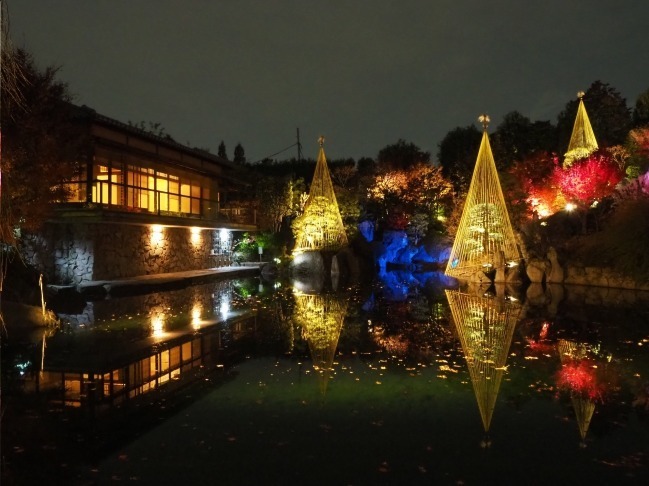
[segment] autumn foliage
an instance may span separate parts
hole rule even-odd
[[[616,186],[622,179],[624,174],[618,165],[613,162],[607,155],[600,153],[595,153],[587,158],[576,162],[568,168],[556,167],[552,178],[555,185],[567,202],[571,202],[583,208],[589,207],[592,203],[612,194]]]
[[[525,196],[530,212],[530,217],[534,211],[539,217],[546,217],[564,208],[567,203],[572,203],[582,209],[586,209],[594,203],[612,194],[624,175],[620,165],[616,163],[608,153],[599,150],[586,158],[578,161],[568,167],[562,167],[557,156],[544,153],[534,155],[529,159],[517,164],[512,168],[511,173],[518,181],[521,190]]]
[[[368,189],[367,199],[377,213],[385,218],[386,226],[393,229],[403,229],[414,214],[418,212],[430,213],[438,206],[443,204],[452,197],[452,185],[443,177],[441,168],[426,164],[418,164],[408,169],[387,171],[376,175],[372,184]]]

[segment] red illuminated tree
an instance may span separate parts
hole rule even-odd
[[[592,203],[612,194],[616,186],[622,178],[623,174],[618,165],[611,161],[609,157],[599,153],[577,162],[568,168],[557,167],[554,172],[554,181],[565,197],[567,201],[582,207],[589,207]]]
[[[508,191],[510,205],[522,198],[527,206],[528,215],[530,219],[534,213],[543,218],[551,215],[558,209],[559,191],[553,181],[553,176],[559,165],[558,157],[554,154],[543,152],[536,152],[520,162],[515,163],[509,172],[516,182],[515,186]]]
[[[582,232],[586,233],[586,217],[588,208],[597,202],[613,193],[617,185],[622,179],[623,173],[619,165],[612,161],[610,157],[600,152],[596,152],[587,158],[576,162],[566,169],[558,165],[554,171],[552,179],[553,183],[562,193],[567,203],[576,204],[582,218]]]

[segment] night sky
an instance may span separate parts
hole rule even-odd
[[[402,138],[436,155],[438,144],[450,129],[476,123],[479,113],[490,113],[494,129],[504,114],[515,109],[532,119],[554,121],[567,102],[597,79],[610,84],[633,106],[638,95],[649,87],[649,0],[587,0],[500,1],[470,0],[326,0],[5,0],[8,5],[13,43],[33,53],[39,65],[61,65],[59,79],[68,83],[76,101],[123,122],[159,122],[176,141],[216,152],[222,139],[231,158],[235,144],[242,143],[249,161],[257,161],[295,143],[296,128],[300,127],[304,156],[316,158],[318,134],[325,135],[328,159],[374,157],[381,148]],[[274,158],[296,157],[295,147]]]

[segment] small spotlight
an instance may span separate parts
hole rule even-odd
[[[565,207],[566,211],[571,212],[576,209],[576,205],[572,203],[567,203]]]

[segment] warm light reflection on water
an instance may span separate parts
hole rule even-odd
[[[165,332],[164,328],[165,322],[165,313],[161,310],[156,309],[151,311],[150,323],[151,333],[153,337],[160,338],[164,336]]]
[[[195,303],[192,309],[191,314],[191,321],[192,327],[196,330],[200,329],[201,325],[201,321],[202,307],[200,303]]]
[[[638,304],[621,308],[589,304],[571,289],[566,290],[564,300],[552,312],[520,296],[521,315],[512,333],[507,320],[487,319],[503,311],[490,296],[484,311],[455,312],[462,325],[456,325],[444,292],[410,280],[397,292],[384,286],[346,287],[344,291],[300,296],[287,281],[282,286],[253,279],[230,284],[220,283],[103,302],[94,302],[92,320],[49,338],[45,366],[60,385],[63,366],[75,356],[75,369],[83,369],[82,356],[91,360],[105,397],[114,397],[121,382],[137,397],[187,379],[189,390],[200,383],[208,387],[209,401],[196,400],[203,413],[188,405],[180,427],[173,418],[159,424],[160,432],[177,438],[188,465],[205,451],[196,445],[204,441],[219,456],[219,464],[242,465],[247,454],[270,458],[264,464],[271,473],[284,455],[308,462],[309,455],[325,457],[333,440],[341,471],[374,470],[385,461],[400,475],[382,477],[394,485],[404,478],[413,485],[412,466],[426,484],[447,483],[449,478],[434,476],[430,471],[449,470],[454,480],[495,483],[497,469],[514,473],[509,450],[517,450],[516,468],[538,471],[538,457],[544,456],[573,483],[578,473],[592,479],[615,467],[632,477],[646,458],[637,451],[649,441],[646,419],[649,408],[649,358],[645,350],[649,335],[647,312]],[[598,352],[590,361],[562,363],[558,343],[570,339]],[[64,373],[77,404],[86,401],[85,376]],[[580,410],[590,375],[598,378],[596,407]],[[381,483],[381,476],[335,477],[331,472],[330,484],[345,482],[357,484]],[[114,350],[105,373],[100,366],[105,353],[92,353],[91,346]],[[116,361],[122,347],[141,351],[124,356],[135,361]],[[147,457],[163,470],[168,466],[156,451]],[[488,463],[482,462],[480,444],[491,444]],[[210,374],[217,370],[229,376],[227,383]],[[501,327],[507,331],[502,343],[494,333]],[[312,465],[294,469],[302,475],[313,469]],[[197,370],[208,374],[191,384]],[[215,438],[237,437],[224,445]],[[236,316],[248,312],[254,315],[238,321]],[[487,471],[489,477],[481,479],[476,471]],[[308,448],[300,437],[309,437]],[[546,471],[542,483],[552,475]]]

